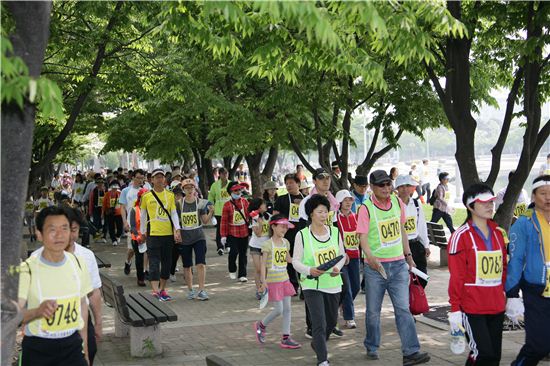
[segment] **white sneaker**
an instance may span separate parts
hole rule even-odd
[[[248,280],[247,278],[243,276],[244,277],[240,277],[239,279],[239,283],[240,282],[244,283],[249,281]]]
[[[230,248],[226,247],[224,250],[224,253],[227,254],[230,252]]]
[[[329,362],[327,361],[323,361],[323,362],[318,364],[318,366],[330,366]]]
[[[112,243],[113,246],[118,246],[118,241],[117,240],[113,240]]]
[[[355,329],[357,328],[356,324],[354,320],[347,320],[346,323],[346,328],[349,329]]]
[[[105,238],[102,238],[98,241],[101,243],[106,244],[106,242],[107,242]]]
[[[174,275],[170,275],[170,281],[172,282],[176,282],[176,276]]]
[[[235,280],[237,279],[237,274],[235,272],[231,273],[230,271],[229,275],[230,279]]]

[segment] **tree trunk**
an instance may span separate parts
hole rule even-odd
[[[1,246],[2,254],[1,258],[2,280],[1,320],[2,326],[1,342],[2,346],[1,364],[9,366],[12,362],[12,353],[14,349],[15,336],[21,317],[17,304],[18,298],[17,294],[19,276],[16,268],[19,263],[23,207],[27,188],[27,184],[12,184],[16,182],[27,182],[31,160],[32,140],[35,118],[35,107],[26,100],[22,111],[15,103],[2,105],[1,146],[1,156],[2,166],[1,183],[3,187],[10,187],[10,194],[3,194],[1,200]],[[28,68],[30,77],[39,78],[49,35],[49,28],[52,2],[4,2],[15,22],[15,32],[11,37],[14,54],[22,58]]]
[[[245,156],[246,161],[248,166],[248,169],[250,177],[252,193],[253,197],[262,197],[262,187],[260,167],[263,154],[263,150],[250,155]]]
[[[272,178],[274,169],[277,162],[277,158],[278,156],[279,150],[278,146],[272,146],[269,150],[268,156],[261,174],[261,181],[262,187],[264,183],[271,180]]]
[[[511,176],[506,191],[503,202],[495,216],[495,220],[504,228],[508,230],[510,226],[513,214],[513,209],[523,186],[529,175],[538,154],[544,143],[550,135],[550,120],[546,122],[544,126],[540,129],[541,119],[541,109],[539,84],[542,70],[541,64],[542,56],[542,50],[540,46],[534,48],[534,55],[528,59],[525,65],[524,95],[523,100],[524,108],[523,108],[527,123],[523,139],[523,146],[522,150],[515,173]],[[536,13],[534,8],[535,2],[529,3],[529,9],[527,17],[527,41],[538,39],[542,36],[542,25],[537,20],[537,12],[542,14],[545,10],[544,7],[549,6],[547,3],[539,3]]]

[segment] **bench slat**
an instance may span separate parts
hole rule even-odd
[[[152,296],[152,295],[153,294],[140,292],[139,294],[143,299],[147,301],[156,308],[158,309],[167,316],[167,320],[170,321],[177,321],[177,314],[165,304],[161,302],[157,299]]]
[[[128,307],[129,316],[130,320],[130,325],[137,327],[142,327],[146,325],[146,324],[144,321],[132,308]]]
[[[105,259],[101,257],[96,253],[95,252],[95,257],[98,264],[98,268],[109,268],[111,267],[111,263],[105,260]]]
[[[126,296],[126,303],[129,309],[133,310],[134,313],[142,319],[145,325],[153,325],[157,323],[155,317],[152,315],[135,301],[135,300],[130,297]]]
[[[159,309],[142,297],[135,293],[133,294],[129,294],[130,297],[138,304],[154,317],[155,317],[157,322],[166,322],[168,319],[166,314],[165,314]]]

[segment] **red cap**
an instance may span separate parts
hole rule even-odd
[[[233,185],[230,189],[231,191],[235,191],[247,188],[242,184],[235,184],[237,185]]]

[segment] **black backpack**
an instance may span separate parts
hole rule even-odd
[[[437,196],[436,191],[435,189],[431,194],[431,197],[429,199],[429,204],[433,206],[434,205],[436,200],[437,200]]]

